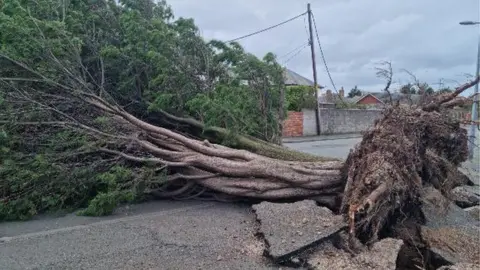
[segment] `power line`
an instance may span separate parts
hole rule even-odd
[[[307,37],[309,37],[309,33],[307,24],[306,17],[304,17],[304,24],[305,30]]]
[[[226,42],[231,42],[246,38],[263,32],[267,31],[282,25],[287,23],[307,14],[307,12],[302,13],[294,17],[282,22],[264,29],[239,37],[228,41]]]
[[[305,45],[299,49],[301,50],[299,50],[294,54],[286,60],[283,63],[284,66],[287,63],[299,54],[307,47],[309,46],[308,42],[307,44],[303,44]]]
[[[327,73],[331,83],[335,91],[338,92],[336,87],[329,70],[324,54],[323,50],[321,46],[320,40],[316,23],[314,15],[312,11],[312,16],[315,29],[317,41],[320,49],[321,56],[325,66],[326,70]]]
[[[279,57],[278,58],[278,59],[283,58],[291,54],[292,53],[293,53],[300,49],[300,50],[304,48],[306,46],[310,44],[307,42],[305,43],[304,43],[301,45],[295,48],[283,55]]]

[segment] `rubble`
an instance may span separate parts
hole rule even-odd
[[[461,208],[441,194],[441,192],[432,187],[425,187],[422,192],[422,204],[421,209],[425,219],[425,226],[433,228],[438,228],[448,226],[478,225],[479,223]]]
[[[479,169],[475,170],[471,168],[475,167],[471,163],[476,161],[467,161],[463,163],[462,163],[461,167],[458,167],[458,170],[469,179],[469,183],[465,183],[465,185],[471,185],[480,186],[480,166],[475,166]]]
[[[304,250],[327,239],[335,233],[339,231],[346,226],[342,216],[335,215],[327,208],[317,206],[315,202],[311,200],[305,200],[300,202],[290,203],[276,203],[264,202],[252,206],[256,214],[257,219],[260,224],[259,232],[263,235],[268,246],[267,251],[270,257],[275,261],[279,262],[287,259],[295,254]]]
[[[358,270],[392,270],[396,269],[396,261],[400,250],[403,244],[402,240],[387,238],[376,243],[369,249],[367,249],[354,256],[341,249],[335,248],[332,244],[327,243],[319,248],[318,251],[312,254],[307,261],[311,269],[316,269],[320,270],[329,269]]]
[[[454,265],[447,266],[443,266],[437,269],[438,270],[476,270],[480,269],[480,264],[470,264],[463,263]]]
[[[472,217],[478,221],[480,221],[480,206],[479,205],[471,207],[464,209],[464,211],[465,211]]]
[[[425,224],[420,227],[420,234],[422,240],[430,251],[450,264],[461,263],[480,263],[480,244],[478,241],[480,234],[479,222],[472,218],[469,214],[447,199],[437,190],[433,188],[424,188],[422,210],[425,217]]]
[[[478,240],[480,231],[479,228],[464,226],[466,227],[453,227],[431,228],[423,226],[421,229],[421,235],[423,240],[427,243],[430,250],[434,253],[450,263],[480,263],[480,252]]]
[[[452,191],[452,198],[458,206],[462,207],[463,208],[471,207],[476,205],[480,205],[480,187],[476,186],[461,186],[454,188]]]
[[[259,232],[265,240],[265,252],[273,261],[284,265],[307,266],[311,269],[344,269],[348,270],[403,269],[415,269],[419,267],[426,269],[435,269],[445,265],[444,270],[457,268],[445,268],[449,265],[458,264],[454,267],[470,264],[480,264],[480,251],[478,239],[480,235],[480,223],[478,218],[474,218],[472,213],[480,213],[480,205],[464,210],[433,187],[428,186],[421,189],[420,195],[421,201],[416,215],[409,215],[409,219],[402,222],[401,226],[395,226],[395,230],[381,237],[379,241],[368,247],[364,245],[356,238],[351,238],[346,231],[346,225],[342,216],[336,215],[327,208],[317,206],[313,200],[306,200],[294,203],[276,203],[264,202],[252,206],[259,224]]]

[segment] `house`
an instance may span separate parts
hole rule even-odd
[[[383,106],[385,103],[380,99],[376,96],[374,94],[368,93],[368,94],[356,97],[354,100],[354,103],[357,104],[363,105],[376,107],[379,106]]]
[[[413,94],[409,95],[404,94],[396,92],[389,94],[385,92],[364,92],[363,96],[358,96],[353,98],[353,104],[363,105],[367,107],[374,108],[380,108],[389,103],[398,103],[406,105],[412,105],[417,104],[421,101],[422,95]]]

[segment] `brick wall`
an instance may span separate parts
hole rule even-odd
[[[283,134],[282,132],[283,137],[294,137],[303,136],[303,112],[298,112],[290,111],[287,113],[287,117],[283,124]]]

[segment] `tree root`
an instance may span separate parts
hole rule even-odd
[[[423,185],[432,185],[446,194],[464,181],[457,167],[462,162],[466,160],[468,152],[466,130],[460,127],[459,122],[448,118],[442,111],[458,104],[463,99],[457,98],[458,94],[477,83],[479,78],[458,88],[452,94],[439,96],[438,98],[422,107],[412,108],[404,108],[397,106],[387,108],[382,119],[376,121],[374,127],[365,134],[362,141],[350,154],[345,165],[347,181],[343,195],[341,210],[348,222],[351,235],[361,238],[368,243],[376,241],[379,233],[386,225],[393,223],[395,218],[394,213],[410,207],[420,205],[420,191]]]

